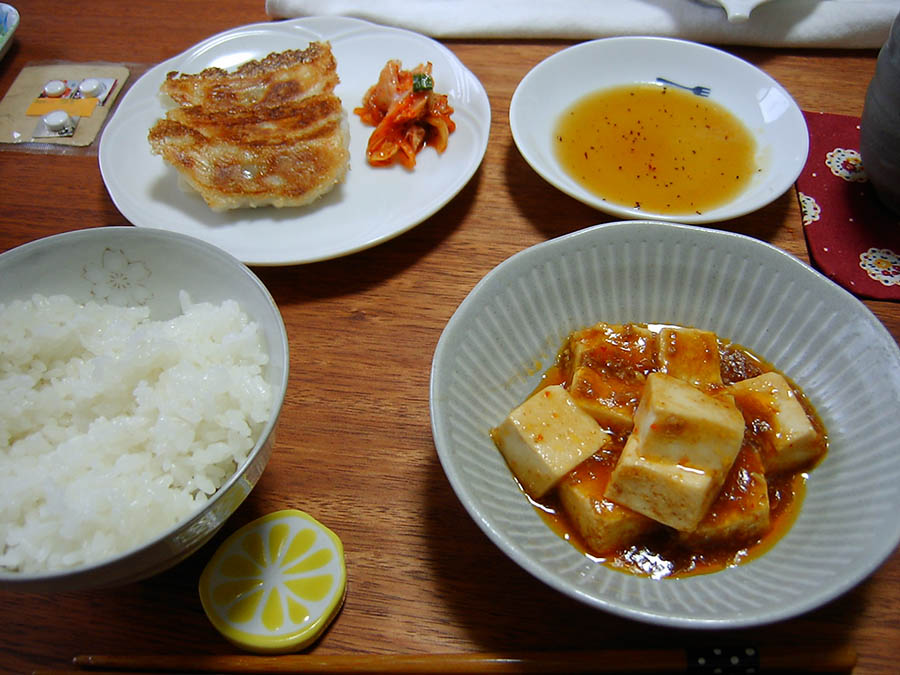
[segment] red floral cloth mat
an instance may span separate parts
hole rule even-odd
[[[804,233],[812,263],[824,274],[855,295],[873,299],[900,300],[900,218],[881,204],[867,178],[859,154],[859,118],[848,116],[804,111],[810,137],[809,157],[803,171],[795,183],[802,212]]]

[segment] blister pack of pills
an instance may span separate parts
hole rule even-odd
[[[87,148],[95,143],[116,99],[129,78],[130,70],[126,65],[99,63],[90,64],[55,63],[25,66],[0,102],[0,144],[24,150],[63,151],[67,148]]]

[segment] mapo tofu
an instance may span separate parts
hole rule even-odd
[[[615,567],[658,577],[712,571],[744,560],[766,547],[799,505],[805,475],[827,452],[825,429],[801,391],[773,367],[745,349],[710,332],[689,327],[636,324],[600,324],[571,333],[538,390],[492,431],[492,437],[523,489],[557,529],[587,553]],[[634,560],[655,560],[651,570]]]

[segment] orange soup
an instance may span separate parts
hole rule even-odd
[[[595,92],[578,101],[561,115],[554,133],[556,154],[561,164],[571,177],[586,189],[612,204],[663,214],[700,214],[725,203],[743,191],[757,171],[755,140],[743,123],[721,105],[688,92],[656,84],[633,84]]]

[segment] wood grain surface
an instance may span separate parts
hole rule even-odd
[[[69,667],[75,654],[226,654],[234,652],[205,618],[196,589],[199,573],[222,538],[249,520],[283,507],[302,508],[337,532],[345,544],[349,581],[345,609],[312,651],[322,654],[489,652],[702,646],[717,643],[789,646],[812,653],[824,645],[851,642],[859,656],[856,674],[896,673],[900,659],[900,553],[896,553],[867,580],[820,610],[777,625],[725,633],[680,631],[638,624],[593,610],[542,585],[501,553],[468,517],[443,475],[432,441],[428,403],[429,373],[434,348],[449,317],[473,286],[493,267],[523,247],[611,219],[551,188],[521,159],[507,124],[509,100],[518,82],[536,63],[570,44],[562,41],[447,41],[446,43],[485,85],[492,107],[491,139],[482,166],[461,193],[436,215],[394,240],[351,256],[311,265],[255,269],[282,310],[291,346],[291,376],[274,456],[257,487],[220,534],[201,551],[173,569],[147,581],[112,590],[49,596],[0,591],[0,671],[14,673]],[[0,63],[0,92],[5,92],[23,66],[41,61],[130,63],[138,70],[167,59],[216,32],[267,19],[262,0],[124,2],[107,0],[78,3],[44,0],[15,2],[23,19],[10,53]],[[106,194],[95,154],[49,155],[0,151],[0,252],[44,236],[73,229],[128,224]],[[877,52],[729,48],[782,82],[803,109],[860,115]],[[756,236],[807,260],[796,193],[792,189],[759,212],[711,227]],[[867,302],[895,337],[900,337],[900,311],[892,302]]]

